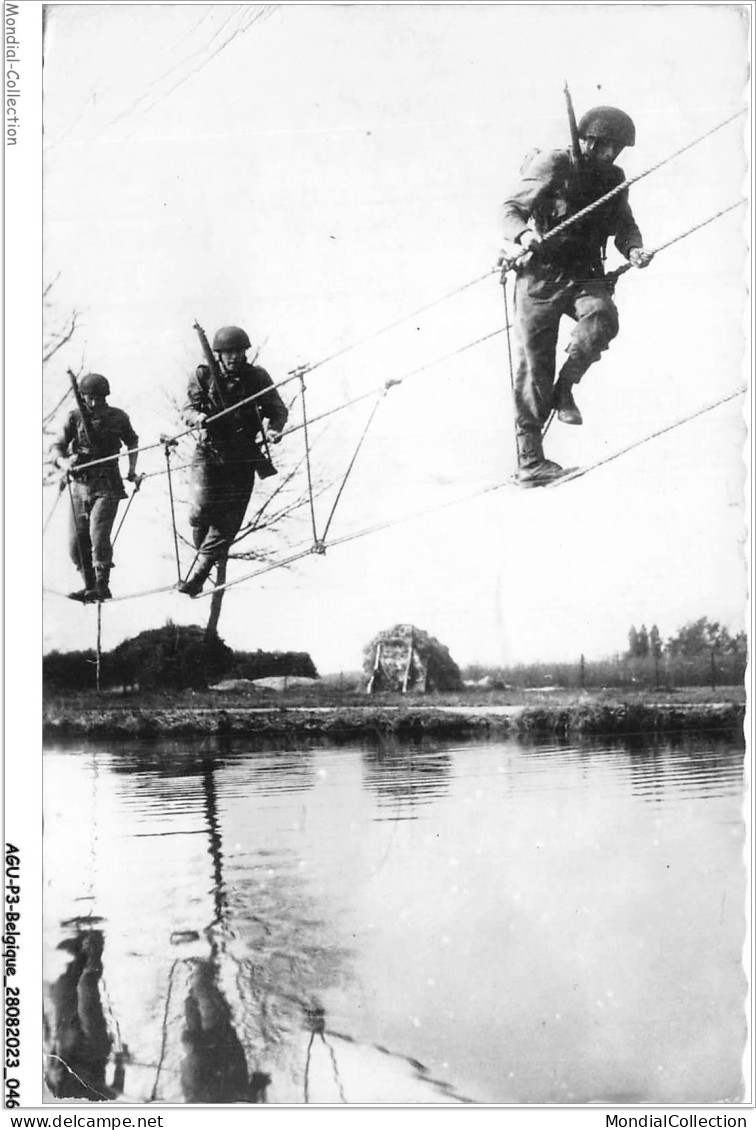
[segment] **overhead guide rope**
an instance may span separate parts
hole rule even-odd
[[[223,410],[208,418],[205,424],[216,421],[258,399],[272,389],[280,388],[305,374],[321,367],[348,352],[464,291],[488,278],[499,270],[500,265],[494,268],[407,315],[400,318],[314,363],[298,367],[281,380]],[[699,143],[747,112],[745,108],[732,115],[671,154],[650,166],[640,173],[624,181],[594,202],[578,212],[544,235],[542,243],[553,240],[596,209],[640,180]],[[77,469],[84,469],[117,459],[124,454],[149,450],[160,447],[164,441],[157,442],[77,465]],[[177,440],[198,430],[205,425],[195,425],[177,433],[170,438]],[[509,269],[517,264],[519,258],[505,262],[505,269]]]

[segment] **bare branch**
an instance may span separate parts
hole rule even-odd
[[[46,430],[47,426],[56,415],[69,395],[71,394],[70,385],[66,390],[53,409],[46,413],[43,418],[43,432],[47,434]]]
[[[74,310],[71,316],[62,329],[52,332],[47,344],[43,349],[43,365],[47,363],[72,337],[78,327],[80,315],[78,311]]]
[[[60,277],[61,272],[59,271],[57,275],[48,283],[44,286],[43,293],[43,302],[46,306],[50,304],[45,302],[48,297],[53,287]]]

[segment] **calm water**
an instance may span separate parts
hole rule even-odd
[[[741,1098],[741,1060],[745,1037],[743,752],[707,739],[639,746],[484,744],[256,749],[252,740],[50,745],[45,754],[45,962],[48,1083],[56,1096],[145,1102],[394,1103],[710,1103]]]

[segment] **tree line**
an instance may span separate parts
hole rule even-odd
[[[733,634],[719,622],[702,617],[685,625],[664,642],[656,625],[647,631],[644,624],[638,630],[633,626],[629,629],[626,659],[641,673],[652,667],[657,685],[660,679],[680,685],[710,685],[735,684],[744,681],[748,655],[748,643],[745,631]]]
[[[274,676],[291,676],[320,677],[310,656],[307,652],[233,651],[216,635],[208,636],[204,629],[194,625],[180,626],[169,621],[162,628],[145,631],[99,656],[99,682],[101,688],[178,689],[205,688],[223,679],[256,679]],[[95,686],[97,659],[94,650],[66,652],[54,651],[43,657],[43,686],[47,691],[90,690]]]
[[[735,686],[744,683],[748,656],[748,643],[745,631],[733,634],[718,622],[702,617],[686,624],[664,641],[657,625],[629,628],[627,649],[610,657],[588,662],[583,654],[572,662],[524,664],[495,668],[474,664],[465,668],[463,674],[467,683],[484,681],[494,687],[540,687],[557,686],[571,688],[629,687],[670,688],[688,686]]]

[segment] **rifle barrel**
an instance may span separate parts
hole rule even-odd
[[[88,410],[82,398],[78,385],[76,377],[70,367],[67,371],[78,410],[81,416],[82,424],[86,440],[90,448],[94,448],[93,436],[89,424],[89,417]]]

